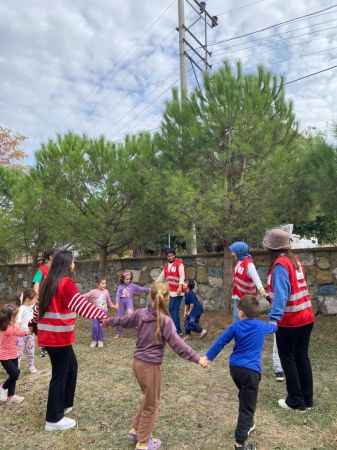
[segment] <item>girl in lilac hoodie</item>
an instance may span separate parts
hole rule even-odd
[[[116,298],[117,316],[120,317],[124,316],[124,315],[133,313],[134,309],[134,303],[133,301],[134,295],[138,295],[144,293],[150,293],[150,288],[140,286],[132,282],[133,278],[133,273],[128,271],[121,274],[119,279],[120,283],[118,286],[116,294]],[[117,331],[116,338],[118,338],[122,335],[123,327],[117,327]]]
[[[136,450],[156,450],[160,448],[161,444],[160,440],[151,437],[159,410],[161,379],[161,365],[164,354],[164,348],[166,343],[181,357],[187,360],[204,366],[198,354],[191,349],[178,335],[174,324],[168,313],[166,305],[169,301],[169,292],[166,284],[156,283],[151,288],[150,301],[148,307],[139,309],[131,314],[121,317],[116,316],[105,320],[104,325],[120,326],[126,328],[137,328],[136,348],[134,353],[133,370],[137,381],[143,393],[143,397],[140,408],[133,420],[133,426],[129,433],[129,438],[137,443]]]

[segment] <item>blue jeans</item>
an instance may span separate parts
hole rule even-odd
[[[187,335],[191,334],[192,331],[197,333],[201,333],[202,332],[202,328],[199,323],[200,319],[202,313],[193,314],[193,310],[192,313],[186,318],[185,323],[185,334]]]
[[[177,333],[181,334],[180,319],[180,307],[183,296],[178,296],[174,297],[170,297],[169,312],[174,323],[176,328]]]
[[[233,323],[239,320],[239,316],[238,303],[239,299],[236,297],[232,297],[231,302],[232,320]]]

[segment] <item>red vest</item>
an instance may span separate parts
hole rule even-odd
[[[38,270],[42,273],[43,277],[43,281],[47,276],[49,271],[49,267],[45,264],[43,262],[40,266],[39,264]]]
[[[254,261],[250,256],[246,256],[243,260],[238,261],[235,267],[233,275],[232,288],[232,297],[236,297],[239,299],[243,298],[243,296],[248,294],[251,295],[256,295],[257,291],[256,287],[253,281],[248,274],[248,265]]]
[[[164,267],[164,272],[165,280],[167,281],[169,290],[171,292],[177,292],[179,285],[179,268],[182,264],[183,266],[183,261],[180,259],[176,258],[169,269],[168,265],[167,263]]]
[[[271,297],[273,296],[272,275],[273,270],[276,265],[280,265],[287,270],[289,277],[291,289],[291,294],[286,305],[284,314],[282,318],[278,323],[278,326],[283,327],[298,327],[307,325],[314,322],[314,315],[309,292],[302,265],[298,260],[299,269],[295,268],[291,260],[286,255],[280,255],[273,263],[268,274],[267,287],[267,291]]]
[[[61,347],[71,345],[75,339],[75,335],[74,331],[76,318],[76,313],[72,312],[66,305],[68,305],[70,300],[76,295],[80,295],[74,282],[70,278],[66,277],[60,281],[55,295],[52,299],[45,314],[39,318],[37,326],[38,332],[38,343],[40,347]]]

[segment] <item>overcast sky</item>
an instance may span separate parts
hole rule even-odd
[[[34,153],[41,143],[69,129],[92,136],[103,134],[118,140],[128,133],[143,129],[155,129],[159,125],[162,108],[179,76],[177,22],[177,0],[98,0],[94,2],[82,0],[59,0],[55,2],[43,0],[0,0],[0,123],[28,137],[24,148],[29,154],[28,162],[32,163]],[[277,73],[283,74],[290,80],[337,64],[337,7],[328,12],[246,38],[214,45],[212,61],[215,70],[224,58],[234,61],[240,58],[249,72],[260,62]],[[334,5],[333,0],[209,0],[206,5],[211,14],[219,15],[219,27],[209,33],[209,41],[213,43]],[[337,121],[337,69],[288,86],[287,94],[293,101],[302,128],[313,126],[331,135],[332,124]],[[196,14],[186,5],[187,22],[191,24]],[[196,83],[190,71],[190,87]],[[196,34],[203,32],[197,25],[193,29]]]

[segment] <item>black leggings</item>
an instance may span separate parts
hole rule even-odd
[[[15,394],[16,382],[18,380],[20,373],[20,371],[18,367],[18,358],[10,360],[2,360],[1,363],[4,368],[9,376],[9,377],[3,384],[3,389],[8,389],[8,396],[12,396]]]
[[[46,421],[51,422],[57,422],[63,418],[65,409],[73,406],[77,376],[77,369],[78,369],[76,357],[71,345],[65,347],[46,347],[52,366],[52,376],[49,387],[48,400],[47,406]]]

